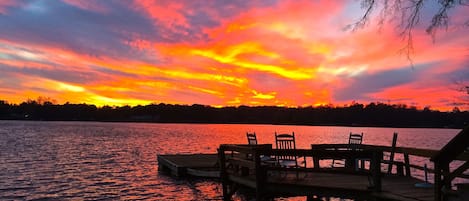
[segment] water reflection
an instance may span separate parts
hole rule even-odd
[[[246,143],[245,134],[248,130],[256,132],[259,143],[274,143],[274,132],[295,132],[298,148],[310,148],[311,143],[347,143],[349,132],[365,132],[363,144],[391,145],[393,131],[399,133],[398,146],[406,146],[437,149],[441,148],[459,130],[445,129],[410,129],[388,128],[332,127],[293,126],[275,125],[217,125],[195,124],[158,124],[124,123],[70,122],[38,122],[0,121],[0,200],[25,200],[44,199],[67,200],[80,199],[97,200],[101,199],[116,200],[221,200],[221,187],[216,181],[204,180],[179,180],[157,173],[156,154],[193,153],[213,153],[221,143]],[[236,194],[235,200],[244,200],[248,198]],[[304,198],[291,198],[287,200],[301,200]]]

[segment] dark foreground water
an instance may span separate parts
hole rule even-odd
[[[126,123],[68,122],[38,122],[16,121],[0,121],[0,200],[222,200],[221,185],[215,181],[207,180],[178,180],[157,172],[156,154],[193,153],[214,153],[220,143],[246,143],[245,135],[246,131],[256,131],[259,143],[274,143],[274,132],[295,132],[298,148],[309,148],[312,143],[347,143],[349,132],[364,132],[363,144],[390,145],[393,132],[399,132],[398,146],[439,149],[460,131],[453,129],[423,129],[344,127],[285,126],[277,125],[162,124]],[[421,164],[430,162],[417,158],[411,158],[411,162]],[[244,200],[243,195],[237,195],[236,200]],[[413,174],[421,177],[422,173]],[[294,200],[303,198],[291,198]]]

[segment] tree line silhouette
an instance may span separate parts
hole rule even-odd
[[[358,103],[353,103],[346,106],[336,106],[330,105],[314,107],[298,107],[294,108],[271,106],[243,106],[218,108],[197,104],[189,105],[153,104],[142,106],[124,106],[112,107],[108,106],[98,107],[88,104],[54,104],[49,101],[40,102],[32,100],[25,101],[20,104],[11,104],[0,100],[0,120],[31,120],[54,121],[100,121],[123,122],[146,122],[169,123],[236,123],[271,124],[318,125],[351,126],[407,127],[438,127],[461,128],[469,124],[469,111],[460,111],[456,108],[449,112],[444,112],[433,110],[428,107],[421,109],[411,106],[400,104],[370,103],[366,105]]]

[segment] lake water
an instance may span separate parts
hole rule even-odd
[[[66,122],[0,121],[0,200],[222,200],[221,186],[218,182],[209,180],[179,180],[157,172],[156,154],[195,153],[215,153],[219,144],[234,143],[246,143],[246,131],[256,132],[259,143],[274,143],[274,132],[295,132],[298,148],[310,148],[310,144],[319,143],[348,143],[348,132],[364,132],[364,144],[391,145],[393,132],[399,132],[398,146],[439,149],[458,133],[459,129],[429,129],[348,127],[306,126],[214,124],[158,124],[134,123]],[[427,163],[422,159],[412,159],[421,163]],[[237,195],[236,200],[244,200],[243,196]]]

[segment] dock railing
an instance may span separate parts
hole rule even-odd
[[[267,184],[267,179],[270,172],[277,171],[287,171],[286,169],[275,165],[275,161],[262,161],[263,156],[269,156],[273,157],[285,155],[296,156],[299,158],[310,158],[305,161],[313,161],[313,163],[303,167],[293,168],[288,169],[289,172],[316,172],[339,173],[362,174],[368,175],[370,184],[369,189],[375,192],[379,192],[382,188],[381,179],[382,174],[388,171],[383,171],[389,164],[396,170],[391,174],[401,176],[412,177],[411,168],[414,172],[419,170],[434,174],[435,201],[445,200],[444,191],[452,188],[452,181],[457,178],[469,179],[469,174],[464,171],[468,169],[469,153],[466,151],[453,157],[451,161],[447,160],[443,162],[439,161],[427,168],[420,160],[416,161],[410,160],[417,156],[428,160],[442,152],[437,150],[403,147],[396,147],[369,145],[364,144],[355,146],[351,151],[349,144],[312,144],[310,149],[283,150],[273,149],[271,144],[249,145],[222,144],[218,151],[220,163],[220,174],[223,187],[224,200],[229,200],[236,191],[239,186],[246,186],[255,189],[259,201],[265,193],[264,189]],[[346,166],[343,168],[330,168],[330,166],[321,167],[319,161],[325,159],[346,159]],[[383,154],[393,152],[397,155],[402,155],[398,160],[383,160]],[[448,170],[452,161],[458,161],[463,164],[452,171]],[[358,170],[355,168],[357,164],[357,159],[367,161],[368,165],[362,167]],[[445,164],[443,168],[441,164]]]
[[[223,190],[224,200],[230,200],[231,196],[236,192],[239,186],[246,186],[255,189],[257,200],[261,200],[266,194],[265,188],[269,185],[267,181],[269,173],[287,172],[296,172],[296,175],[301,172],[305,173],[310,172],[320,172],[348,174],[357,174],[368,175],[370,184],[367,190],[377,192],[381,191],[381,174],[380,167],[382,156],[382,152],[376,149],[370,150],[363,149],[353,150],[341,150],[316,147],[312,149],[296,149],[288,150],[272,149],[272,145],[268,144],[264,145],[245,145],[223,144],[218,149],[220,169],[220,174]],[[332,170],[329,168],[321,168],[318,164],[316,159],[325,159],[328,158],[352,159],[357,158],[370,160],[370,168],[366,171],[358,171],[348,168]],[[315,161],[313,166],[309,165],[300,166],[296,168],[284,168],[276,165],[275,161],[262,161],[263,156],[269,156],[273,158],[280,156],[293,156],[306,159],[302,162],[312,161],[305,158],[310,158]]]
[[[232,195],[236,192],[240,185],[241,185],[256,189],[257,200],[261,200],[262,192],[262,188],[266,179],[266,175],[267,171],[264,168],[261,163],[260,155],[262,151],[272,149],[272,145],[268,144],[264,145],[260,144],[256,145],[245,145],[225,144],[221,144],[218,150],[220,169],[220,177],[222,184],[224,200],[230,200]]]
[[[452,153],[445,153],[447,150],[456,148],[458,146],[455,141],[448,143],[449,147],[447,149],[437,150],[403,147],[396,147],[369,145],[363,144],[356,147],[360,149],[373,150],[385,153],[389,153],[401,154],[403,160],[389,160],[383,159],[380,163],[388,165],[396,170],[393,174],[403,176],[411,177],[412,173],[411,169],[428,173],[433,174],[433,184],[435,201],[447,200],[448,194],[454,191],[455,184],[453,183],[456,178],[465,179],[469,179],[469,173],[466,171],[469,167],[469,152],[465,143],[469,143],[469,138],[456,137],[452,139],[456,139],[457,143],[463,143],[462,147],[459,148],[459,152],[454,150]],[[340,150],[349,148],[349,144],[312,144],[313,149]],[[434,164],[428,168],[420,159],[418,164],[411,161],[411,157],[418,157],[426,159]],[[467,128],[460,133],[468,132]],[[452,171],[450,167],[456,167]],[[451,164],[455,162],[455,166]]]
[[[434,179],[435,201],[446,200],[448,197],[445,192],[452,190],[452,182],[455,178],[462,177],[468,178],[465,172],[469,167],[469,126],[467,126],[462,130],[445,145],[442,149],[432,156],[430,160],[434,162],[434,170],[435,174]],[[452,161],[460,160],[464,161],[462,165],[453,170],[450,169]]]
[[[394,147],[394,154],[402,154],[404,161],[398,160],[391,161],[387,159],[383,159],[382,162],[384,164],[391,164],[396,170],[395,174],[399,175],[410,176],[412,175],[411,168],[417,169],[418,170],[425,171],[424,164],[411,163],[410,156],[419,157],[430,159],[434,156],[439,152],[438,150],[415,148],[405,147]],[[348,144],[312,144],[313,149],[339,150],[347,149]],[[374,150],[379,151],[385,153],[391,153],[393,148],[389,146],[382,146],[362,144],[362,145],[355,146],[360,149],[370,150]],[[455,157],[454,161],[458,161],[465,162],[469,161],[469,152],[465,152]],[[453,175],[453,178],[460,178],[469,179],[469,174],[465,174],[464,172],[460,172],[462,173]],[[426,169],[429,173],[434,173],[434,169],[430,167]]]

